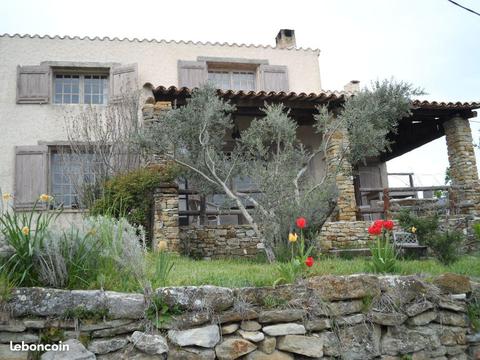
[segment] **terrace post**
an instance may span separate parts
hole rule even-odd
[[[335,173],[335,179],[338,191],[338,199],[337,201],[338,213],[335,220],[340,221],[356,221],[356,205],[354,184],[352,172],[352,166],[345,159],[341,159],[343,155],[343,150],[346,146],[348,141],[348,135],[346,129],[338,129],[332,135],[327,148],[327,171],[330,173]],[[341,165],[339,169],[339,164]]]
[[[174,183],[163,183],[154,191],[154,211],[153,234],[153,238],[152,245],[153,249],[157,249],[159,241],[166,241],[168,251],[180,252],[179,223],[179,206],[178,185]]]
[[[469,120],[456,115],[443,124],[445,131],[450,169],[450,174],[452,185],[451,194],[451,198],[454,198],[457,205],[461,206],[460,210],[463,213],[475,215],[480,212],[480,191],[479,180],[474,150],[472,135]]]

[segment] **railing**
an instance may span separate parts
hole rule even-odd
[[[366,195],[378,194],[378,199],[383,202],[383,207],[373,207],[370,205],[359,206],[357,210],[360,215],[377,214],[383,214],[384,218],[388,218],[391,211],[391,200],[400,195],[405,194],[410,194],[415,200],[422,201],[418,196],[418,192],[427,192],[431,194],[437,191],[448,191],[451,187],[447,185],[442,186],[420,186],[402,187],[380,188],[360,188],[359,191],[361,196]],[[433,204],[429,203],[429,208],[433,209],[434,208],[442,209],[446,208],[446,204]],[[424,197],[425,200],[432,200],[434,197],[426,198]],[[402,208],[410,208],[407,206],[402,206]]]
[[[198,225],[205,225],[211,220],[215,221],[220,225],[219,216],[226,215],[235,215],[240,216],[242,215],[242,211],[234,207],[229,209],[221,209],[218,204],[208,202],[206,196],[201,194],[197,191],[192,189],[179,189],[178,192],[180,200],[185,200],[186,210],[179,210],[179,217],[187,220],[184,224],[190,223],[189,217],[198,217]],[[197,209],[190,209],[191,201],[188,197],[192,195],[199,197],[194,200],[198,205]],[[254,194],[260,191],[246,190],[241,192],[243,193]],[[208,206],[216,208],[214,209],[208,209]],[[251,210],[253,207],[247,207],[247,210]],[[211,194],[214,195],[225,195],[223,194]],[[211,218],[215,216],[215,220]]]

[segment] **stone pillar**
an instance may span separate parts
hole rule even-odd
[[[479,180],[470,125],[468,120],[457,115],[443,124],[445,131],[449,162],[450,166],[450,174],[452,182],[451,198],[456,205],[465,205],[459,209],[463,213],[475,214],[480,210],[480,193]]]
[[[166,183],[157,188],[154,194],[154,212],[153,235],[153,239],[152,246],[154,250],[157,249],[158,243],[163,240],[167,242],[167,248],[169,251],[180,252],[179,225],[179,208],[178,185],[171,183]]]
[[[345,130],[337,130],[331,137],[330,142],[327,148],[327,171],[330,173],[336,173],[335,179],[338,191],[338,198],[337,202],[338,212],[336,218],[331,220],[344,221],[356,221],[356,207],[355,192],[351,165],[344,159],[340,167],[339,164],[344,149],[348,140],[348,135]]]

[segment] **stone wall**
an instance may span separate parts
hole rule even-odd
[[[373,223],[370,221],[338,221],[334,222],[325,222],[319,235],[319,244],[322,252],[328,251],[334,249],[347,249],[364,248],[368,247],[373,238],[368,234],[368,227]]]
[[[82,360],[133,359],[139,360],[170,359],[246,359],[250,360],[328,359],[477,359],[480,355],[480,334],[472,329],[467,310],[474,298],[480,301],[480,285],[463,276],[447,274],[427,282],[417,277],[360,275],[350,276],[327,276],[308,278],[295,284],[275,287],[230,289],[211,286],[160,288],[147,298],[140,294],[128,294],[98,291],[73,291],[37,288],[20,288],[13,291],[0,319],[0,359],[27,359],[27,352],[12,352],[9,345],[24,342],[28,344],[61,342],[70,345],[70,351],[64,354],[48,352],[41,356],[41,360],[58,359]],[[162,306],[159,317],[153,310]]]
[[[192,225],[190,226],[180,226],[180,232],[181,252],[186,255],[194,258],[205,259],[230,258],[255,258],[259,253],[263,252],[259,244],[260,242],[253,229],[248,225],[212,225],[198,226]]]
[[[179,209],[178,186],[175,184],[163,184],[154,192],[153,227],[153,248],[155,249],[159,241],[166,241],[168,250],[176,252],[180,250],[179,229]]]

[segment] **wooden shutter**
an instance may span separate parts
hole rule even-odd
[[[47,179],[48,175],[48,146],[15,146],[15,189],[14,193],[15,207],[20,209],[31,208],[40,195],[48,192],[48,183]]]
[[[132,92],[138,90],[138,64],[128,64],[130,65],[115,66],[110,69],[110,99],[114,100],[120,98],[124,95]]]
[[[16,101],[20,104],[44,104],[49,102],[50,86],[51,80],[50,67],[46,66],[17,66],[17,96]]]
[[[208,77],[207,67],[206,62],[198,61],[181,61],[181,59],[178,63],[178,73],[179,87],[186,87],[191,88],[198,87],[207,81]]]
[[[285,92],[289,91],[288,78],[288,72],[286,66],[274,65],[260,65],[259,71],[260,71],[260,90],[268,92],[272,91],[277,92],[283,91]]]

